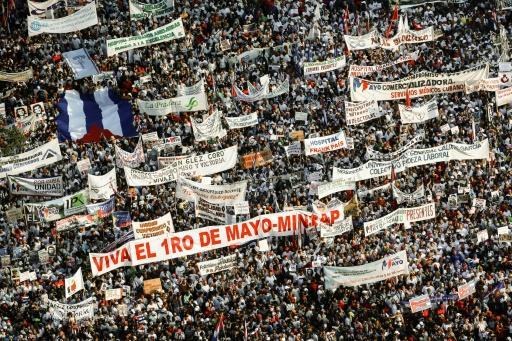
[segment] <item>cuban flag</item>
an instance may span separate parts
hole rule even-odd
[[[220,336],[220,332],[223,328],[224,330],[224,317],[222,312],[217,323],[217,324],[212,337],[211,340],[212,341],[218,341]]]
[[[130,137],[138,135],[133,123],[133,115],[130,102],[121,99],[115,94],[113,90],[106,87],[96,91],[92,94],[84,94],[74,90],[67,90],[57,105],[60,114],[57,118],[57,128],[59,141],[72,140],[86,143],[99,141],[102,136],[109,138],[112,136],[119,136]]]

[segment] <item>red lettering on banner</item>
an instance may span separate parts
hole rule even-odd
[[[311,221],[310,225],[316,227],[317,225],[317,220],[318,216],[316,214],[312,214],[311,217]],[[306,228],[309,225],[305,225]]]
[[[131,258],[128,250],[126,247],[121,250],[121,262],[130,261],[131,261]]]
[[[324,213],[325,214],[322,214],[320,221],[325,224],[328,224],[329,223],[329,219],[328,215]]]
[[[262,228],[262,232],[264,233],[268,233],[272,230],[273,226],[273,225],[270,219],[266,218],[263,218],[261,222]]]
[[[98,271],[99,272],[101,272],[103,268],[103,257],[97,257],[93,256],[92,259],[94,264]],[[99,258],[99,262],[98,264],[98,260]]]
[[[145,251],[144,246],[144,244],[137,244],[134,246],[135,248],[136,259],[139,260],[146,259]]]
[[[191,250],[193,247],[193,243],[194,245],[193,238],[189,235],[187,235],[182,238],[183,246],[186,250]]]
[[[149,258],[156,257],[156,253],[152,252],[151,251],[151,247],[149,242],[146,243],[147,257]]]
[[[330,224],[332,224],[336,221],[337,221],[338,218],[340,218],[340,212],[337,210],[332,210],[330,213],[331,217],[329,218],[331,219]]]
[[[211,240],[211,244],[213,245],[217,245],[221,244],[220,236],[220,232],[219,229],[212,229],[210,232]]]
[[[254,231],[254,235],[258,235],[258,227],[260,222],[259,218],[258,220],[252,221],[250,221],[248,222],[250,226]]]
[[[291,229],[291,227],[290,216],[282,217],[283,216],[278,216],[278,232],[283,232],[292,230]]]
[[[240,237],[241,238],[251,237],[251,232],[247,224],[248,223],[242,223],[242,229]]]
[[[302,213],[298,215],[299,222],[299,226],[302,228],[303,227],[307,227],[308,225],[308,215],[306,214],[302,214]]]
[[[180,240],[179,237],[171,237],[171,241],[172,253],[182,252],[183,251],[180,244]]]
[[[240,238],[238,226],[237,224],[230,226],[226,226],[226,233],[228,241],[236,240]]]
[[[210,235],[207,230],[202,232],[200,232],[199,235],[200,246],[202,247],[207,246],[210,244],[211,240]]]
[[[109,255],[109,256],[112,261],[112,262],[114,265],[118,263],[119,254],[119,250],[116,250],[116,252],[112,254]]]

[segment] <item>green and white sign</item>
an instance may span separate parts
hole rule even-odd
[[[129,3],[130,16],[131,20],[139,20],[150,17],[159,17],[167,15],[171,13],[174,6],[173,0],[163,0],[153,4],[147,3],[143,3],[136,0],[130,0]]]

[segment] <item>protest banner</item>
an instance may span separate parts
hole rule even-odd
[[[65,59],[68,65],[71,69],[73,73],[75,79],[80,79],[98,74],[99,71],[96,65],[91,59],[86,49],[82,48],[81,49],[65,52],[61,54]]]
[[[284,147],[287,157],[290,157],[290,155],[301,155],[302,153],[302,149],[300,141],[296,141],[294,142],[288,146],[284,146]]]
[[[179,178],[177,184],[176,193],[176,197],[183,200],[194,201],[199,197],[206,201],[216,204],[228,204],[243,201],[245,197],[247,186],[247,181],[245,181],[223,185],[210,185],[189,180],[184,178]]]
[[[127,152],[119,147],[116,143],[115,148],[116,166],[121,168],[125,167],[137,168],[140,164],[145,162],[144,150],[143,149],[142,141],[140,138],[138,142],[132,153]]]
[[[222,114],[220,111],[216,111],[201,122],[199,122],[193,117],[190,118],[195,140],[196,142],[205,141],[215,138],[220,138],[225,137],[227,133],[225,129],[223,129],[221,120]]]
[[[385,257],[377,261],[358,266],[342,267],[324,266],[325,289],[329,290],[333,290],[340,286],[346,286],[351,287],[366,284],[370,284],[399,276],[403,274],[408,274],[408,264],[406,251],[401,251],[399,252]]]
[[[182,141],[180,136],[170,136],[164,138],[160,140],[161,144],[155,145],[152,147],[155,148],[159,151],[163,149],[171,148],[176,146],[180,146],[182,145]]]
[[[178,85],[177,94],[177,96],[181,96],[198,95],[202,93],[205,93],[204,80],[202,79],[195,84],[190,86]]]
[[[195,201],[195,216],[202,219],[208,220],[222,224],[226,224],[226,209],[225,205],[221,204],[214,204],[204,200],[198,196]]]
[[[45,33],[55,34],[64,33],[69,33],[79,31],[94,25],[98,24],[98,20],[95,1],[93,1],[76,12],[70,15],[56,19],[42,19],[35,16],[27,16],[28,34],[29,37]]]
[[[423,149],[410,149],[406,151],[396,159],[388,161],[375,161],[371,160],[355,168],[347,169],[341,169],[333,166],[333,180],[341,179],[347,181],[359,181],[371,179],[383,176],[390,176],[393,163],[394,170],[397,174],[413,167],[440,162],[446,162],[452,160],[468,160],[487,159],[489,152],[489,144],[487,139],[470,144],[449,143],[435,147]]]
[[[235,254],[230,255],[211,260],[196,263],[199,270],[199,275],[204,276],[215,273],[232,269],[237,267],[237,255]]]
[[[410,298],[409,303],[412,313],[420,312],[427,309],[430,309],[432,306],[429,295],[425,294],[411,299]]]
[[[264,150],[260,152],[246,154],[241,157],[241,166],[243,169],[247,169],[264,166],[273,162],[273,155],[271,150]]]
[[[87,158],[76,162],[77,169],[83,174],[88,173],[89,169],[91,168],[91,164],[89,159]]]
[[[380,112],[379,107],[376,101],[357,102],[357,103],[345,101],[345,107],[346,123],[348,126],[360,124],[382,116],[382,112]]]
[[[28,1],[29,15],[38,17],[45,16],[47,11],[50,11],[55,10],[59,8],[66,7],[66,1],[64,0],[49,0],[42,2],[37,2],[29,0]]]
[[[458,286],[457,291],[459,301],[470,296],[475,293],[476,293],[476,287],[475,289],[476,282],[477,281],[473,280],[471,281],[470,281],[465,284]]]
[[[172,218],[170,212],[158,218],[149,221],[139,222],[132,221],[132,227],[135,239],[147,238],[166,234],[173,233],[174,229]]]
[[[232,87],[234,98],[240,101],[251,102],[255,102],[260,100],[273,98],[289,92],[289,78],[288,78],[280,83],[276,84],[272,91],[269,90],[269,80],[267,77],[266,81],[256,93],[246,94],[233,83]]]
[[[21,207],[14,207],[10,209],[6,211],[5,210],[5,215],[8,222],[13,223],[17,222],[18,219],[23,219],[24,214],[23,212],[23,208]]]
[[[495,92],[496,102],[496,106],[498,107],[507,104],[512,103],[512,86],[507,88],[506,88]]]
[[[143,291],[145,295],[149,295],[155,292],[161,292],[163,291],[160,278],[156,278],[152,279],[146,280],[143,283]]]
[[[112,212],[113,226],[119,228],[123,228],[128,227],[132,225],[132,221],[131,216],[129,211],[114,211],[116,212]]]
[[[82,212],[85,210],[90,198],[87,190],[83,190],[76,193],[60,198],[49,201],[37,203],[25,203],[23,207],[29,208],[29,215],[33,215],[34,217],[26,220],[30,221],[35,218],[39,221],[44,221],[48,222],[58,220],[65,217]]]
[[[482,79],[488,78],[489,66],[486,64],[481,66],[477,66],[463,71],[448,73],[435,73],[424,71],[402,79],[390,82],[377,82],[355,77],[350,77],[349,82],[351,93],[351,99],[356,102],[365,101],[378,100],[376,101],[405,99],[406,97],[413,98],[443,93],[461,92],[465,91],[465,83],[478,81]]]
[[[209,226],[191,230],[176,232],[171,235],[166,235],[143,239],[137,239],[125,244],[110,253],[89,253],[92,275],[97,276],[124,266],[133,266],[157,262],[166,260],[205,252],[234,245],[242,245],[249,242],[273,236],[278,237],[297,235],[299,228],[304,234],[307,228],[316,228],[319,223],[334,224],[341,218],[343,213],[338,210],[332,210],[322,214],[317,214],[305,211],[289,211],[258,216],[240,223],[220,226]]]
[[[197,154],[193,154],[191,155],[178,155],[166,157],[157,157],[158,168],[161,169],[165,168],[169,166],[176,165],[178,160],[183,160],[196,155]]]
[[[115,167],[110,171],[103,175],[98,175],[88,174],[88,185],[90,198],[95,200],[100,199],[108,199],[117,192],[117,183],[116,176]]]
[[[380,38],[379,33],[375,30],[361,36],[356,36],[344,35],[344,39],[348,50],[351,51],[370,49],[376,48],[380,46]]]
[[[296,130],[289,133],[290,140],[291,139],[295,141],[304,141],[305,135],[303,130]]]
[[[392,187],[393,195],[399,205],[403,202],[413,202],[422,198],[426,195],[425,194],[423,183],[417,190],[411,193],[405,193],[398,188],[393,184],[392,183]]]
[[[175,20],[170,23],[151,31],[148,31],[140,35],[111,39],[107,39],[107,56],[112,56],[125,51],[148,46],[185,37],[185,32],[182,20],[180,17],[179,19]]]
[[[52,300],[48,300],[48,305],[49,311],[53,319],[58,320],[67,320],[69,315],[70,315],[78,322],[85,319],[92,319],[94,316],[94,310],[96,305],[95,298],[91,297],[81,302],[76,304],[65,304]]]
[[[130,20],[138,20],[155,17],[156,18],[168,15],[172,13],[172,9],[174,8],[174,4],[173,0],[162,0],[155,3],[148,3],[140,2],[136,0],[129,0]]]
[[[49,142],[32,150],[16,155],[0,158],[0,178],[4,178],[8,175],[15,175],[37,169],[44,166],[50,165],[63,159],[57,139],[54,139]]]
[[[380,72],[392,66],[403,63],[408,61],[417,60],[419,54],[415,53],[410,53],[405,55],[398,58],[397,60],[390,62],[384,64],[371,66],[365,65],[357,65],[351,64],[349,68],[348,77],[361,77],[369,75],[376,72]]]
[[[307,123],[308,117],[308,113],[306,112],[301,112],[297,111],[296,113],[295,111],[295,115],[294,117],[295,121],[303,121]]]
[[[15,82],[26,82],[33,78],[33,72],[32,68],[31,68],[24,71],[18,72],[9,73],[9,72],[0,71],[0,81],[17,83]]]
[[[105,300],[108,301],[113,300],[117,300],[122,299],[123,288],[116,288],[114,289],[109,289],[105,290]]]
[[[82,272],[81,268],[79,268],[76,273],[72,276],[68,278],[65,278],[65,297],[68,298],[75,294],[77,292],[81,290],[84,290],[84,284],[83,279]]]
[[[140,112],[152,116],[164,116],[172,113],[193,112],[207,110],[208,106],[207,97],[203,92],[202,94],[196,95],[182,96],[166,99],[150,101],[145,101],[139,100],[137,101]]]
[[[96,224],[94,217],[90,215],[75,215],[56,221],[56,228],[57,232],[61,232],[79,228],[92,226]]]
[[[229,127],[229,129],[240,129],[259,124],[258,123],[258,116],[257,112],[255,112],[250,114],[242,116],[236,117],[224,117]]]
[[[400,116],[402,124],[422,123],[423,122],[433,118],[437,118],[439,115],[437,103],[436,99],[433,99],[420,106],[416,107],[410,107],[400,104],[398,104]]]
[[[62,196],[64,192],[62,176],[47,178],[25,178],[14,176],[8,176],[9,187],[11,195],[30,195],[34,196],[38,195],[45,196]]]
[[[102,219],[107,217],[110,216],[113,211],[115,207],[115,197],[113,197],[108,200],[102,202],[86,205],[87,210],[88,214],[92,215],[96,218]]]
[[[485,91],[494,92],[499,90],[502,84],[503,85],[504,85],[499,77],[484,79],[474,82],[466,82],[465,85],[465,93],[468,94],[475,92],[481,91]]]
[[[313,74],[317,74],[331,71],[336,70],[342,68],[346,66],[346,60],[345,56],[341,56],[343,57],[338,57],[330,59],[320,62],[308,62],[303,64],[303,70],[305,76]]]
[[[248,201],[241,201],[239,202],[235,202],[230,205],[231,206],[233,206],[234,211],[235,215],[246,215],[250,214],[250,209]]]
[[[379,161],[389,161],[395,159],[408,150],[416,144],[422,141],[424,137],[422,136],[425,134],[418,134],[411,139],[404,145],[397,150],[393,152],[388,153],[384,153],[377,151],[373,150],[371,147],[367,147],[366,155],[367,159]]]
[[[364,225],[365,236],[368,236],[377,233],[386,228],[394,224],[408,224],[412,222],[416,222],[435,218],[435,203],[431,203],[420,206],[411,208],[400,208],[380,218],[368,222],[364,222],[363,227]]]
[[[326,224],[322,224],[320,230],[320,236],[323,238],[329,238],[337,236],[349,231],[353,229],[353,227],[352,216],[348,216],[348,217],[331,225]]]
[[[304,139],[305,151],[306,156],[318,154],[336,150],[347,147],[346,146],[345,134],[342,131],[331,135],[313,138]]]
[[[330,182],[319,184],[317,190],[318,198],[321,199],[329,195],[342,191],[355,190],[356,186],[355,182],[348,182],[340,179]]]

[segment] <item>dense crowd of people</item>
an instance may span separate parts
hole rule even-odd
[[[32,68],[33,76],[28,82],[0,83],[6,110],[5,127],[15,123],[14,108],[43,101],[46,110],[18,153],[30,150],[57,137],[58,101],[67,89],[88,93],[105,86],[131,102],[138,134],[157,132],[160,138],[181,136],[181,145],[170,148],[144,148],[146,162],[138,168],[147,172],[158,170],[157,157],[206,153],[237,145],[239,157],[254,152],[271,151],[272,161],[257,167],[236,167],[212,176],[212,184],[221,185],[248,179],[247,196],[251,214],[239,216],[238,220],[293,209],[310,210],[335,198],[345,203],[358,201],[352,213],[353,230],[329,240],[312,231],[303,235],[269,239],[270,251],[261,252],[256,242],[141,266],[124,267],[93,278],[90,270],[89,253],[109,251],[125,242],[130,229],[113,227],[111,216],[92,226],[57,233],[56,224],[9,218],[6,213],[27,203],[52,199],[11,194],[6,178],[0,179],[0,253],[11,258],[0,270],[0,337],[8,339],[195,340],[220,339],[297,340],[386,339],[510,340],[512,336],[512,245],[498,241],[497,228],[509,225],[512,214],[512,105],[494,106],[494,92],[436,94],[440,117],[421,124],[401,124],[396,101],[379,101],[381,117],[358,125],[346,125],[343,101],[350,101],[348,65],[376,65],[395,60],[407,53],[416,53],[419,57],[363,77],[374,81],[392,81],[423,71],[442,73],[459,71],[487,63],[491,77],[496,77],[502,52],[497,38],[501,27],[511,36],[512,11],[500,11],[493,1],[443,1],[400,9],[413,28],[434,26],[440,38],[421,44],[404,44],[398,50],[379,49],[348,51],[343,35],[363,35],[375,29],[384,35],[393,16],[394,3],[368,0],[280,0],[176,1],[170,15],[131,22],[128,1],[97,1],[98,25],[69,34],[45,34],[27,38],[27,3],[20,1],[5,15],[0,34],[0,71],[17,72]],[[357,182],[357,190],[338,192],[318,200],[315,190],[319,183],[332,180],[332,168],[354,168],[367,161],[367,148],[386,154],[398,149],[420,133],[423,137],[414,148],[428,148],[451,142],[471,144],[488,138],[493,160],[450,161],[410,168],[396,175],[400,190],[410,193],[423,184],[427,195],[413,202],[398,203],[389,189],[371,190],[391,182],[387,176]],[[176,181],[152,187],[128,187],[122,168],[117,168],[116,211],[129,211],[133,221],[147,221],[171,212],[175,232],[219,224],[195,217],[194,203],[176,198]],[[66,196],[87,188],[88,177],[75,166],[78,161],[88,158],[91,163],[90,174],[103,175],[116,166],[115,145],[132,152],[140,138],[106,137],[92,144],[66,140],[59,145],[64,160],[17,176],[36,178],[63,176]],[[375,261],[405,249],[409,260],[409,274],[367,285],[326,290],[322,266],[355,266]],[[188,112],[158,117],[139,113],[137,100],[156,100],[176,97],[178,88],[195,84],[203,78],[208,98],[209,112]],[[142,34],[182,17],[186,37],[107,57],[106,39]],[[229,129],[225,137],[197,143],[190,120],[219,110],[229,118],[257,112],[259,124],[241,129]],[[415,223],[408,230],[400,224],[366,237],[362,223],[384,216],[400,207],[412,207],[435,200],[436,218]],[[306,137],[330,135],[343,130],[355,146],[312,156],[286,154],[284,147],[293,143],[291,132],[302,130]],[[75,80],[61,53],[84,47],[102,72],[114,72],[110,78],[94,83],[91,77]],[[263,75],[270,75],[272,87],[289,78],[289,93],[255,102],[240,101],[232,96],[233,85],[247,92],[247,83],[256,84]],[[93,296],[97,304],[93,319],[57,318],[48,309],[48,299],[71,305]],[[196,263],[236,253],[238,268],[200,277]],[[303,64],[346,55],[347,67],[304,77]],[[66,300],[63,281],[82,268],[86,288]],[[412,314],[408,299],[428,293],[432,308]],[[476,293],[459,301],[457,286],[475,280]],[[144,280],[160,277],[163,291],[143,293]],[[105,301],[105,288],[125,288],[122,299]],[[68,7],[54,10],[54,17],[66,16],[85,4],[68,2]],[[19,282],[12,271],[35,271],[37,278]],[[238,54],[258,48],[269,48],[252,59],[237,58]],[[36,255],[50,246],[55,250],[44,264]],[[481,242],[475,234],[486,228],[490,238]],[[308,112],[307,122],[295,120],[295,112]],[[486,199],[486,207],[473,207],[473,198]],[[432,99],[432,95],[411,100],[414,106]],[[441,130],[446,124],[459,130]],[[459,195],[455,204],[448,198]]]

